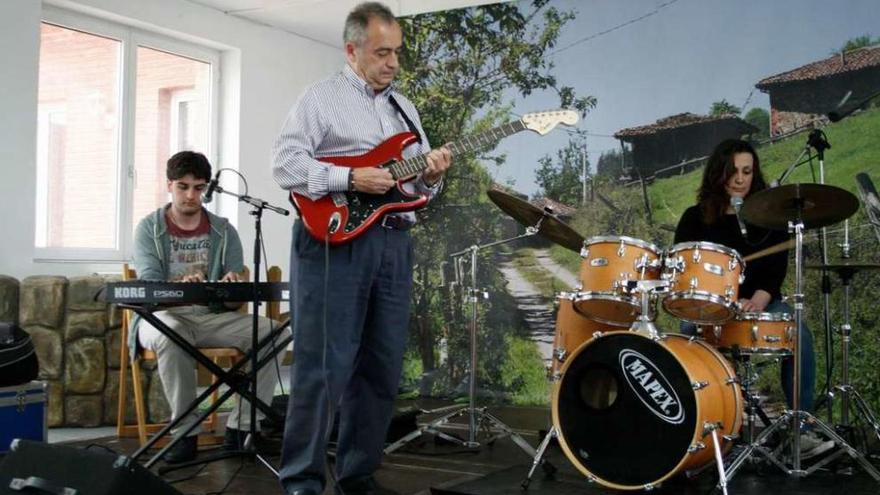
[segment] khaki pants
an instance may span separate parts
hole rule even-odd
[[[234,347],[244,352],[251,348],[252,336],[252,315],[233,312],[212,313],[206,306],[182,306],[156,312],[155,316],[189,343],[199,348],[214,347]],[[173,418],[179,417],[196,397],[196,375],[195,360],[149,323],[142,319],[138,326],[138,340],[143,347],[156,353],[158,362],[158,372],[164,388],[166,398],[171,408]],[[269,363],[257,373],[257,398],[270,404],[278,378],[278,359],[276,355],[275,364]],[[246,430],[250,428],[250,403],[236,395],[236,403],[227,421],[227,428]],[[278,323],[261,316],[258,325],[259,340],[265,337]],[[184,431],[197,420],[197,413],[193,412],[173,430],[173,434]],[[267,346],[260,353],[260,358],[266,355],[271,346]],[[189,434],[194,435],[200,431],[199,425]],[[257,416],[258,420],[264,416],[258,409]],[[249,364],[242,369],[250,370]]]

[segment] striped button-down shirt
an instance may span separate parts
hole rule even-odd
[[[389,99],[391,94],[417,128],[422,143],[413,143],[404,150],[404,159],[429,152],[430,148],[420,122],[418,112],[410,101],[390,87],[377,93],[346,64],[341,72],[306,89],[289,113],[274,146],[273,176],[281,187],[315,200],[332,192],[348,190],[350,168],[320,161],[321,157],[354,156],[366,153],[393,135],[410,130],[405,121]],[[420,177],[405,184],[406,189],[433,197],[440,190],[440,183],[428,188]],[[415,214],[408,212],[400,215],[415,223]]]

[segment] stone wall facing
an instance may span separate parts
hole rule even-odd
[[[68,278],[57,276],[33,276],[20,280],[0,274],[0,321],[16,321],[32,336],[40,364],[39,378],[48,382],[49,427],[70,426],[91,427],[116,424],[120,357],[122,310],[94,299],[106,282],[120,279],[116,277],[88,276]],[[143,362],[141,366],[149,422],[166,422],[170,413],[159,378],[155,373],[155,362]],[[125,372],[129,385],[127,389],[126,424],[135,424],[135,416],[130,372]]]

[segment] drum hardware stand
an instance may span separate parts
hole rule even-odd
[[[444,439],[468,448],[478,448],[482,445],[477,440],[478,430],[482,428],[489,431],[493,428],[501,431],[496,435],[483,442],[489,444],[500,438],[507,436],[530,457],[536,457],[536,451],[525,439],[496,417],[489,413],[486,407],[477,408],[475,404],[476,392],[477,343],[478,329],[479,299],[488,299],[488,293],[477,288],[477,255],[480,250],[508,243],[535,235],[540,231],[541,225],[547,214],[539,219],[535,225],[527,227],[525,233],[514,237],[481,245],[474,245],[464,250],[451,254],[453,258],[470,254],[470,270],[471,286],[468,292],[468,299],[472,307],[470,330],[469,404],[466,408],[454,405],[432,411],[424,411],[430,413],[451,411],[437,419],[416,429],[384,449],[384,453],[388,454],[397,450],[410,441],[421,436],[425,432],[433,433]],[[466,440],[440,432],[438,428],[455,418],[467,414],[468,418],[468,436]],[[491,426],[484,425],[487,420]]]
[[[875,480],[880,481],[880,473],[862,454],[852,447],[830,427],[808,412],[800,410],[800,379],[802,360],[800,351],[802,340],[801,333],[804,305],[802,268],[803,254],[803,240],[804,224],[802,218],[803,199],[799,199],[797,221],[789,221],[789,230],[795,232],[795,282],[794,307],[796,332],[792,397],[792,409],[788,410],[751,442],[745,450],[731,462],[726,473],[728,480],[732,478],[747,458],[756,451],[789,475],[801,477],[807,476],[845,453],[860,463],[863,467]],[[800,446],[800,426],[802,422],[812,424],[828,436],[839,449],[833,454],[814,464],[808,469],[802,470]],[[787,426],[790,437],[791,468],[775,456],[777,452],[772,452],[763,445],[769,436],[777,430]]]
[[[527,490],[530,484],[533,475],[538,465],[541,465],[547,476],[552,476],[558,469],[544,459],[544,454],[552,439],[557,438],[558,433],[554,424],[544,437],[539,445],[530,468],[526,477],[521,483],[522,490]]]
[[[728,495],[727,486],[728,478],[725,472],[723,457],[721,452],[718,431],[721,427],[720,423],[716,424],[706,423],[704,426],[704,431],[707,429],[711,429],[711,434],[713,439],[714,455],[719,478],[718,485],[724,495]]]
[[[625,287],[630,292],[639,292],[641,300],[641,313],[638,318],[634,321],[629,330],[646,334],[655,340],[660,337],[660,333],[657,328],[651,315],[651,294],[659,294],[668,291],[671,282],[667,280],[642,280],[634,281],[628,280]]]
[[[863,420],[873,429],[876,436],[880,439],[880,423],[875,415],[859,393],[849,382],[849,349],[851,341],[851,329],[849,309],[851,281],[856,272],[855,268],[838,270],[844,290],[843,323],[840,327],[841,343],[841,384],[834,387],[834,390],[839,391],[842,397],[841,404],[841,423],[837,426],[839,430],[849,431],[851,427],[850,420],[850,412],[851,400],[855,401],[855,405]]]
[[[754,367],[750,359],[739,358],[738,362],[742,363],[745,369],[744,374],[745,378],[741,380],[743,390],[743,394],[746,404],[746,411],[749,423],[748,428],[748,443],[754,441],[755,437],[755,424],[757,419],[760,419],[766,429],[771,423],[766,413],[760,408],[760,396],[756,393],[751,388],[754,383]]]

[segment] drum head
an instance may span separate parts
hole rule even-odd
[[[736,308],[735,303],[710,293],[695,292],[675,292],[666,296],[663,301],[663,306],[670,314],[684,320],[701,324],[710,324],[723,322],[736,317]]]
[[[576,312],[589,319],[611,325],[628,327],[631,323],[637,319],[639,312],[639,306],[635,298],[627,298],[611,294],[591,292],[582,292],[577,295],[573,304]]]
[[[567,455],[581,471],[598,478],[598,482],[621,488],[640,488],[644,485],[656,482],[675,470],[685,456],[694,438],[697,419],[696,402],[692,386],[685,368],[665,346],[639,334],[628,332],[615,332],[585,343],[566,363],[554,402],[554,422]]]

